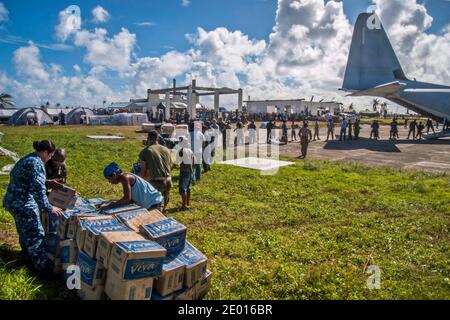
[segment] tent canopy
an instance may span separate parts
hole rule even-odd
[[[38,108],[23,108],[25,109],[20,109],[15,113],[13,115],[10,119],[8,123],[10,125],[16,126],[29,125],[46,125],[53,124],[52,118],[45,110]]]
[[[79,108],[74,109],[67,115],[66,119],[66,123],[69,124],[75,125],[76,124],[86,124],[87,122],[88,117],[90,117],[94,115],[94,111],[88,108],[79,107]]]

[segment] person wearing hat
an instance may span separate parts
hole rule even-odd
[[[46,176],[46,186],[47,190],[52,189],[59,189],[63,188],[64,184],[66,183],[67,177],[67,167],[65,163],[66,157],[66,153],[64,149],[56,149],[54,154],[52,158],[47,162],[45,166]]]
[[[164,200],[162,194],[154,188],[151,184],[135,174],[127,173],[123,172],[117,163],[114,162],[105,167],[104,172],[104,176],[108,181],[110,183],[114,185],[121,184],[123,188],[123,196],[121,199],[113,201],[108,204],[101,206],[99,210],[108,210],[134,203],[142,207],[150,210],[155,209],[162,209]]]

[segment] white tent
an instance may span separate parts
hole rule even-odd
[[[79,108],[74,109],[67,115],[66,119],[66,123],[69,124],[73,125],[78,124],[86,124],[89,117],[93,116],[94,114],[93,110],[92,110],[88,108],[79,107]]]
[[[51,116],[44,110],[39,108],[23,108],[25,109],[20,109],[15,113],[13,115],[7,124],[14,126],[33,125],[41,125],[39,126],[52,124],[54,123]]]

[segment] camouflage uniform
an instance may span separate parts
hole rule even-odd
[[[44,240],[45,234],[43,227],[40,220],[40,210],[44,211],[51,215],[52,209],[47,197],[45,184],[46,180],[46,174],[44,164],[40,158],[36,153],[33,153],[19,160],[10,174],[10,181],[3,203],[3,207],[11,213],[15,220],[17,231],[19,235],[19,241],[24,254],[28,255],[36,269],[43,270],[49,266],[49,260],[46,254],[46,249]]]

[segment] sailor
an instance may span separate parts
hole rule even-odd
[[[52,142],[44,140],[39,142],[34,142],[33,145],[35,152],[24,157],[17,162],[10,174],[10,181],[3,202],[3,207],[11,213],[14,218],[16,227],[19,237],[19,242],[22,249],[22,253],[25,259],[30,262],[40,276],[50,276],[51,264],[46,252],[45,237],[45,233],[40,218],[40,210],[58,217],[62,215],[62,211],[58,208],[52,206],[48,201],[45,184],[46,180],[45,163],[51,159],[56,149]]]

